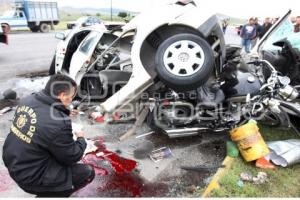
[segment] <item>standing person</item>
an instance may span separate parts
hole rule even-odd
[[[271,21],[269,17],[265,18],[265,20],[263,26],[262,24],[261,33],[260,31],[259,35],[260,40],[268,31],[272,26]]]
[[[242,39],[242,45],[245,49],[246,53],[250,53],[251,41],[256,35],[256,29],[255,22],[254,18],[250,18],[248,24],[244,25],[241,31],[240,35]]]
[[[296,22],[296,17],[292,16],[290,19],[291,23],[294,25]]]
[[[274,17],[272,20],[272,24],[275,24],[279,19],[279,17]]]
[[[256,28],[256,33],[254,38],[252,39],[251,44],[251,48],[252,48],[256,45],[257,41],[259,38],[259,36],[262,31],[262,27],[259,23],[259,21],[257,17],[254,19],[254,23]]]
[[[222,19],[222,25],[223,33],[225,34],[229,23],[228,22],[229,20],[228,19],[224,19],[223,21]]]
[[[297,16],[296,19],[294,27],[294,32],[296,33],[300,32],[300,16]]]
[[[29,193],[42,197],[68,197],[75,191],[83,187],[92,181],[95,175],[95,171],[91,166],[77,163],[82,157],[86,148],[87,144],[84,138],[85,134],[82,132],[75,133],[77,137],[76,141],[73,140],[73,136],[70,115],[75,113],[66,108],[71,104],[77,88],[75,81],[64,75],[54,75],[49,80],[44,90],[38,93],[34,94],[22,99],[16,110],[11,127],[10,132],[5,141],[3,149],[3,160],[5,165],[8,169],[10,175],[23,190]]]

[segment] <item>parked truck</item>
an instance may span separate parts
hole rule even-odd
[[[5,12],[0,18],[0,23],[2,26],[6,26],[8,30],[15,28],[21,28],[28,27],[32,32],[36,32],[41,31],[39,32],[45,33],[49,32],[50,28],[59,23],[59,13],[58,9],[57,2],[42,2],[36,1],[20,0],[16,0],[12,6],[13,9]]]

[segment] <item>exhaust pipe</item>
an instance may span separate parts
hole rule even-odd
[[[172,139],[175,138],[185,137],[194,136],[198,135],[201,131],[208,131],[216,133],[223,132],[229,129],[217,129],[213,130],[208,128],[184,128],[182,129],[178,129],[164,130],[164,133],[168,135],[168,137]],[[136,139],[138,139],[146,136],[151,135],[155,133],[155,131],[150,131],[150,132],[137,136]]]
[[[218,133],[216,132],[222,132],[226,130],[224,129],[219,129],[213,130],[209,128],[182,128],[184,129],[179,129],[165,130],[166,134],[171,138],[187,137],[191,136],[195,136],[199,134],[200,132],[207,131]]]

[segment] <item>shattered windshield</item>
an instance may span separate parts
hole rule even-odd
[[[283,39],[289,39],[290,38],[294,41],[296,39],[292,39],[296,36],[294,35],[298,35],[297,39],[298,38],[299,40],[299,35],[300,34],[294,33],[294,27],[290,20],[288,19],[286,19],[282,24],[281,26],[277,28],[266,41],[262,49],[265,50],[272,51],[281,50],[281,47],[275,46],[274,43],[279,41]],[[294,42],[295,43],[296,41]]]
[[[290,35],[287,39],[290,43],[293,48],[298,50],[299,52],[300,50],[300,33],[294,33]]]

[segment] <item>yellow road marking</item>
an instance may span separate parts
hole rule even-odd
[[[215,189],[218,189],[220,187],[219,182],[219,181],[225,174],[230,168],[234,160],[235,159],[228,156],[224,159],[222,165],[226,166],[223,168],[219,168],[215,175],[213,177],[211,181],[205,190],[201,197],[204,198],[209,196],[211,192]]]

